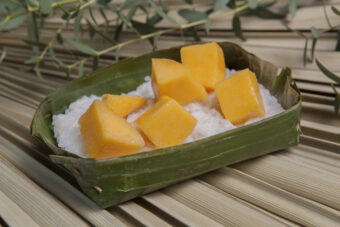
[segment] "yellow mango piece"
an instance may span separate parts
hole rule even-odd
[[[105,94],[101,97],[111,109],[117,114],[123,117],[127,116],[128,115],[132,112],[138,109],[145,104],[147,100],[145,98],[141,97],[124,95],[119,95]]]
[[[222,112],[225,118],[229,120],[234,125],[245,123],[249,119],[263,116],[265,113],[265,111],[261,95],[259,91],[258,85],[256,77],[254,73],[248,69],[245,69],[220,82],[216,85],[215,90]]]
[[[134,121],[135,123],[151,142],[157,147],[165,147],[178,145],[182,143],[191,133],[195,127],[197,120],[188,112],[177,102],[173,99],[167,96],[164,96],[159,99],[159,101],[142,115]]]
[[[204,86],[207,91],[213,91],[216,84],[224,78],[226,74],[226,69],[224,55],[222,50],[220,46],[214,42],[209,43],[193,45],[182,47],[180,51],[182,63],[189,69],[192,75],[200,84]]]
[[[88,109],[81,117],[78,122],[80,127],[81,134],[85,143],[86,148],[90,158],[102,159],[122,156],[138,152],[145,144],[143,139],[137,130],[122,117],[117,114],[108,107],[108,105],[101,101],[95,100]]]
[[[180,63],[173,60],[167,59],[152,59],[152,85],[155,95],[158,99],[164,96],[169,96],[177,101],[182,104],[186,104],[188,103],[206,99],[207,98],[207,94],[203,86],[196,81],[191,75],[188,69]]]

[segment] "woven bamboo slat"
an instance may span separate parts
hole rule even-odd
[[[0,192],[0,202],[1,200],[0,207],[0,212],[2,216],[6,221],[9,225],[16,226],[38,226],[38,224],[17,204],[14,201],[7,197],[7,195],[1,191]]]
[[[0,183],[1,191],[7,195],[10,199],[21,207],[28,215],[32,217],[35,222],[40,225],[51,226],[63,225],[64,226],[86,226],[87,224],[78,216],[67,208],[58,200],[50,195],[25,176],[8,161],[1,154],[0,159],[0,173],[1,171]],[[2,139],[0,147],[2,151],[6,149],[4,146],[5,143]],[[54,209],[57,209],[59,212],[55,214]]]
[[[164,193],[180,202],[201,213],[217,221],[225,226],[267,226],[284,226],[285,224],[278,219],[268,214],[262,210],[251,205],[229,194],[224,193],[211,186],[197,180],[195,181],[188,181],[179,185],[163,190]]]
[[[234,169],[226,167],[218,172],[203,176],[203,179],[208,183],[217,187],[218,188],[235,196],[250,202],[262,208],[273,212],[285,218],[302,225],[320,225],[324,224],[328,226],[336,226],[337,224],[339,212],[329,212],[323,208],[297,196],[275,187],[250,176],[244,173]]]
[[[191,209],[174,199],[161,192],[156,192],[142,197],[142,199],[146,201],[171,216],[175,217],[182,223],[188,226],[222,226],[218,223],[196,211]]]
[[[340,176],[328,175],[326,173],[317,171],[311,168],[302,167],[289,162],[283,159],[280,159],[274,156],[266,156],[266,158],[258,159],[250,161],[249,162],[236,165],[236,168],[249,174],[293,193],[327,205],[336,209],[339,209],[340,205],[339,199],[340,183]]]

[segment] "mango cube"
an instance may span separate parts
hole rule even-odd
[[[259,117],[264,115],[265,111],[261,95],[259,91],[257,80],[255,74],[248,69],[245,69],[225,79],[217,84],[215,90],[222,112],[225,118],[229,120],[232,124],[236,125],[244,123],[249,119]]]
[[[123,95],[118,95],[106,94],[102,96],[102,98],[111,109],[117,114],[123,117],[127,116],[129,114],[134,111],[138,109],[146,103],[146,99],[142,97]]]
[[[177,102],[173,99],[166,96],[162,96],[158,102],[137,119],[136,118],[135,123],[151,142],[157,147],[165,147],[177,145],[181,144],[191,133],[196,126],[197,120],[188,112]]]
[[[88,109],[81,117],[78,122],[79,124],[81,133],[88,153],[90,158],[103,159],[116,157],[130,154],[138,152],[145,144],[143,139],[139,132],[122,117],[118,115],[107,106],[103,101],[95,100]]]
[[[207,94],[203,86],[196,81],[191,75],[188,69],[180,63],[173,60],[167,59],[152,59],[152,85],[155,95],[158,99],[163,96],[169,96],[177,101],[182,104],[186,104],[188,103],[206,99],[207,98]]]
[[[192,75],[200,84],[204,86],[207,91],[213,91],[216,84],[224,78],[226,74],[226,69],[224,55],[222,50],[220,46],[214,42],[202,44],[186,46],[181,48],[181,56],[182,62],[190,71]]]

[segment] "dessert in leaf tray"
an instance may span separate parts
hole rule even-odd
[[[280,70],[270,63],[262,60],[232,43],[216,43],[212,42],[190,45],[158,51],[138,57],[125,60],[92,74],[73,81],[48,96],[40,105],[34,117],[31,127],[32,135],[50,147],[54,153],[49,156],[53,162],[61,164],[73,174],[84,193],[102,207],[108,207],[169,185],[221,167],[255,157],[296,144],[299,140],[299,125],[301,106],[300,95],[288,68]],[[50,113],[53,118],[45,118]]]

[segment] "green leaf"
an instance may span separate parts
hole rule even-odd
[[[86,20],[88,25],[90,29],[90,34],[92,34],[92,32],[96,33],[102,37],[104,39],[112,44],[116,44],[118,43],[107,35],[95,28],[95,27],[87,18]]]
[[[338,95],[340,94],[336,95],[334,102],[334,109],[336,114],[340,113],[339,112],[340,104],[340,95]]]
[[[120,48],[117,48],[115,52],[115,61],[118,62],[119,60],[120,52]]]
[[[196,42],[201,42],[201,38],[199,36],[195,27],[193,27],[189,29],[191,31],[192,35]]]
[[[205,12],[205,14],[209,15],[214,12],[213,8],[211,8],[209,9],[203,12]]]
[[[248,0],[248,4],[250,9],[256,9],[258,5],[258,4],[257,0]]]
[[[120,19],[124,22],[123,25],[124,27],[124,25],[129,26],[130,21],[128,20],[126,16],[123,15],[115,6],[111,5],[109,5],[108,8],[109,9],[113,12],[118,15]]]
[[[163,18],[175,24],[175,25],[179,25],[176,20],[175,20],[167,14],[160,8],[157,6],[153,0],[149,0],[150,5],[151,5],[156,12]]]
[[[157,30],[152,25],[145,23],[141,23],[137,21],[132,20],[131,22],[133,26],[138,32],[139,33],[143,35],[149,34],[154,32]]]
[[[278,2],[274,1],[269,2],[261,3],[259,6],[263,7],[268,8],[276,4]],[[260,1],[259,2],[260,4]],[[281,12],[280,13],[281,15]]]
[[[234,32],[236,36],[237,37],[241,39],[242,41],[246,41],[246,39],[243,34],[242,30],[241,25],[239,14],[234,14],[232,21],[232,27]]]
[[[91,55],[97,55],[97,51],[95,50],[91,47],[79,41],[71,40],[73,39],[66,38],[66,41],[73,47],[79,51],[80,51],[86,54]]]
[[[205,28],[206,34],[208,34],[210,30],[211,22],[212,21],[208,18],[205,24]]]
[[[303,61],[304,67],[307,63],[307,55],[308,43],[309,39],[307,38],[306,37],[305,42],[303,54]]]
[[[92,20],[95,24],[98,24],[94,15],[93,14],[92,7],[91,6],[87,9],[89,9],[90,16]]]
[[[63,14],[62,19],[64,19],[64,20],[68,17],[69,13],[69,11],[65,9],[65,8],[60,5],[58,5],[58,8],[65,13]]]
[[[297,1],[295,0],[289,0],[289,7],[288,5],[289,12],[292,18],[294,18],[296,13],[297,5]]]
[[[52,5],[53,1],[51,0],[40,0],[40,10],[41,14],[47,16],[45,15],[49,15],[52,11]]]
[[[138,6],[139,5],[145,1],[146,0],[126,0],[121,6],[119,9],[120,11],[126,9]]]
[[[184,44],[185,42],[185,37],[183,29],[181,29],[179,30],[181,39]]]
[[[1,0],[0,3],[0,14],[4,14],[8,12],[8,14],[11,14],[13,9],[14,9],[18,7],[18,5],[13,2],[12,2],[8,0],[7,1]]]
[[[34,64],[39,62],[43,59],[40,57],[32,57],[30,58],[23,63],[27,64]]]
[[[311,31],[312,33],[314,38],[316,38],[316,39],[320,37],[320,34],[318,29],[317,29],[313,26],[311,27]]]
[[[340,51],[340,30],[338,30],[337,33],[337,42],[336,46],[335,51]]]
[[[46,66],[45,63],[44,59],[38,63],[36,63],[40,66],[46,67],[44,66]]]
[[[335,74],[329,70],[322,64],[317,60],[319,59],[315,59],[316,63],[318,67],[323,73],[325,75],[329,78],[334,81],[338,84],[340,84],[340,77]]]
[[[75,38],[78,39],[79,30],[81,27],[81,21],[83,17],[83,10],[80,10],[74,22],[74,30]]]
[[[335,84],[331,84],[333,90],[335,94],[334,105],[334,109],[336,114],[340,113],[339,112],[340,106],[340,92],[339,94],[334,85]]]
[[[334,13],[339,16],[340,16],[340,10],[333,6],[331,8],[333,12]]]
[[[25,1],[28,6],[31,7],[37,7],[39,3],[37,0],[27,0]]]
[[[230,0],[214,0],[214,4],[213,11],[217,11],[220,10],[220,9],[228,4]]]
[[[61,66],[65,67],[65,65],[62,61],[57,58],[52,47],[50,45],[48,48],[49,54],[52,59],[54,62],[58,67]]]
[[[92,67],[93,71],[96,71],[98,68],[99,60],[99,56],[97,56],[93,58],[93,62]]]
[[[94,30],[94,26],[91,26],[93,25],[89,22],[90,21],[86,19],[88,25],[89,31],[89,36],[91,40],[93,39],[96,33],[95,28]]]
[[[31,13],[28,16],[27,26],[28,34],[28,40],[31,41],[37,42],[39,41],[38,30],[36,20],[35,14]],[[40,52],[39,51],[39,48],[36,46],[32,46],[32,50],[36,53]]]
[[[27,15],[22,15],[17,17],[16,17],[6,22],[2,21],[0,21],[0,31],[8,31],[16,28],[23,24],[27,19]]]
[[[109,23],[109,21],[106,15],[104,10],[103,9],[99,9],[99,11],[101,15],[105,21],[105,23]]]
[[[84,70],[84,61],[80,61],[78,71],[78,76],[81,77],[83,76]]]
[[[163,19],[160,15],[156,13],[157,14],[155,14],[150,18],[148,18],[147,23],[147,24],[154,25],[158,23]]]
[[[127,20],[130,21],[131,21],[131,20],[135,14],[138,8],[138,6],[137,6],[130,8],[130,9],[126,17]]]
[[[39,36],[41,36],[41,32],[42,34],[41,30],[44,26],[45,22],[45,17],[41,16],[40,19],[38,31],[39,32]]]
[[[311,53],[311,57],[312,61],[314,60],[314,56],[316,44],[318,39],[317,38],[313,38],[312,43]]]
[[[187,9],[183,9],[178,11],[179,15],[180,15],[189,22],[193,22],[201,20],[204,20],[208,18],[207,14],[199,11],[191,10]]]
[[[188,4],[193,4],[193,0],[183,0]]]
[[[153,52],[157,50],[157,42],[160,36],[161,35],[158,35],[152,38],[152,50]]]
[[[70,79],[70,68],[66,68],[66,78],[69,79]]]
[[[262,6],[259,6],[255,9],[257,10],[250,10],[251,13],[260,18],[265,19],[284,19],[286,15],[278,13],[271,11],[267,8]]]
[[[231,0],[227,3],[227,7],[228,7],[232,9],[236,8],[236,0]]]
[[[70,21],[70,17],[68,17],[64,20],[66,20],[66,23],[65,28],[68,29]]]
[[[117,27],[116,28],[114,39],[116,42],[119,42],[120,35],[122,31],[123,27],[123,23],[119,23],[121,24]]]
[[[40,71],[39,68],[35,67],[34,70],[34,71],[38,77],[38,78],[42,79],[42,76]]]
[[[65,26],[67,30],[69,25],[70,19],[69,15],[65,20],[66,20],[66,26]]]
[[[63,39],[61,34],[59,32],[57,35],[57,40],[60,45],[64,44],[63,43]]]
[[[143,35],[145,35],[156,32],[156,29],[151,25],[147,23],[142,23],[132,20],[131,22],[133,27],[137,30],[137,32]],[[154,39],[150,38],[148,39],[151,45],[153,46],[154,44],[153,40]]]
[[[111,0],[98,0],[98,4],[105,6],[107,6],[107,4],[111,2]]]

